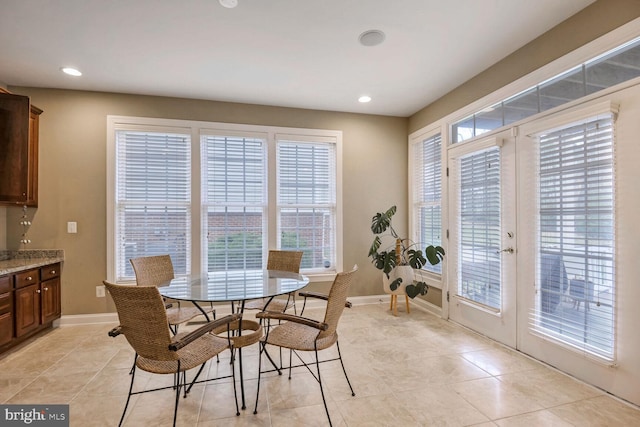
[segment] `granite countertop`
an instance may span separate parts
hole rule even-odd
[[[19,251],[0,251],[0,276],[43,266],[64,261],[64,250],[21,250]]]

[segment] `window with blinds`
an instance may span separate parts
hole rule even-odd
[[[615,356],[615,287],[614,264],[615,251],[614,214],[613,115],[609,114],[602,116],[538,135],[539,153],[539,217],[538,230],[539,250],[537,280],[539,300],[532,316],[531,327],[535,331],[608,361],[613,361]]]
[[[500,147],[494,147],[464,156],[459,159],[459,216],[458,295],[497,311],[501,310],[501,259],[500,255],[501,241],[501,198]]]
[[[228,136],[201,136],[202,158],[202,181],[203,231],[206,238],[204,250],[208,272],[253,269],[262,269],[266,210],[267,181],[266,176],[266,140],[259,138]]]
[[[109,116],[107,120],[109,153],[108,160],[107,225],[108,281],[129,282],[135,279],[129,258],[169,253],[173,262],[176,276],[203,275],[208,273],[210,277],[225,275],[230,279],[228,291],[234,291],[233,286],[247,288],[244,273],[265,268],[268,249],[292,249],[305,251],[301,267],[307,275],[330,275],[342,268],[340,231],[342,226],[339,201],[340,187],[339,176],[341,132],[336,131],[129,117]]]
[[[136,279],[128,259],[136,257],[164,254],[171,255],[176,275],[186,275],[190,273],[191,235],[191,162],[190,135],[180,134],[125,131],[116,131],[116,140],[115,252],[116,268],[116,280],[123,281]]]
[[[441,133],[423,139],[423,140],[413,145],[414,176],[413,199],[413,221],[417,246],[423,249],[429,245],[442,245],[441,231],[442,227],[441,208],[441,170],[442,166],[441,159]],[[433,266],[428,263],[422,268],[440,275],[442,269],[442,263]]]
[[[320,271],[335,267],[336,263],[336,144],[327,142],[295,141],[282,138],[277,141],[277,189],[278,231],[279,247],[284,250],[300,250],[304,251],[300,268]]]

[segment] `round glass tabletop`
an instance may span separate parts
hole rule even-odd
[[[231,270],[219,272],[210,272],[198,277],[184,277],[176,278],[164,285],[157,286],[162,296],[172,299],[190,301],[223,302],[247,300],[280,295],[296,291],[305,287],[309,282],[308,277],[296,273],[273,270]]]

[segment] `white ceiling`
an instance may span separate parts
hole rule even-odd
[[[144,94],[398,116],[409,116],[590,4],[593,0],[241,0],[235,9],[226,9],[215,0],[0,0],[0,83],[11,86],[28,86]],[[366,47],[359,44],[358,35],[370,29],[383,30],[387,37],[380,46]],[[75,66],[85,74],[75,79],[60,72],[62,66]],[[368,104],[359,104],[356,99],[365,93],[374,99]]]

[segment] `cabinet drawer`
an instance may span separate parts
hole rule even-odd
[[[13,311],[12,310],[12,293],[10,292],[6,292],[4,293],[0,293],[0,314]]]
[[[19,288],[33,284],[39,283],[39,273],[38,269],[33,269],[35,270],[30,270],[15,274],[15,288]]]
[[[40,268],[40,280],[43,281],[54,278],[60,276],[60,263],[50,265],[46,266]]]
[[[11,276],[2,276],[4,277],[0,277],[0,294],[7,292],[12,289],[11,278]]]

